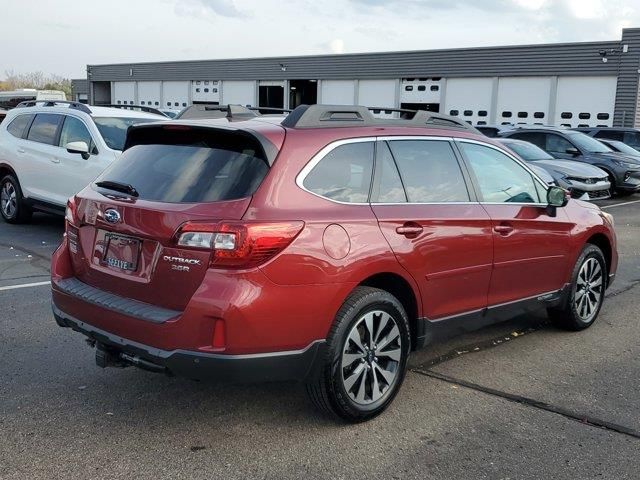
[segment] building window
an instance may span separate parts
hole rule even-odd
[[[426,91],[426,87],[427,86],[422,85],[418,86],[418,91]]]
[[[478,121],[477,125],[487,125],[487,122],[485,121]]]
[[[459,110],[450,110],[450,112],[449,112],[451,116],[458,116],[459,114]]]
[[[209,81],[204,81],[204,85],[209,85]]]
[[[411,85],[407,85],[409,86],[405,86],[405,91],[413,91],[413,86]]]
[[[209,93],[209,88],[205,88],[204,91],[205,93]]]
[[[611,116],[607,113],[598,113],[597,115],[597,119],[600,120],[608,120],[610,117]]]
[[[171,102],[167,102],[167,106],[170,107],[171,106]]]
[[[213,80],[212,85],[218,85],[218,81],[214,81]]]
[[[579,123],[578,128],[589,127],[589,125],[587,124],[580,124]]]
[[[465,110],[463,114],[464,114],[464,116],[468,117],[473,115],[473,111],[471,110]]]
[[[182,104],[183,107],[186,107],[187,105],[186,101],[185,103],[184,101]]]
[[[573,115],[571,112],[562,112],[561,114],[561,118],[564,119],[572,119]]]
[[[478,111],[478,116],[481,117],[486,117],[488,116],[488,112],[485,110],[482,110]]]
[[[201,81],[196,81],[196,83],[195,81],[196,85],[200,85],[201,83]]]
[[[591,114],[589,113],[581,112],[583,113],[579,113],[579,119],[583,120],[587,120],[591,118]]]
[[[431,91],[434,92],[439,91],[439,86],[437,85],[432,85],[430,88]]]
[[[202,90],[200,88],[196,88],[196,92],[198,93]]]
[[[155,103],[156,106],[159,106],[159,102],[157,100]]]
[[[570,128],[571,126],[571,124],[570,124],[565,123],[561,124],[561,126]]]
[[[528,118],[528,112],[518,112],[518,118]]]
[[[212,93],[217,93],[218,91],[218,89],[217,88],[213,88],[212,91]]]
[[[120,99],[119,101],[118,99],[117,104],[120,105],[121,103]]]
[[[539,119],[541,119],[545,117],[545,113],[543,112],[535,112],[534,114],[534,118]]]
[[[512,116],[512,112],[508,111],[503,111],[502,113],[502,117],[505,118],[511,118]]]
[[[178,107],[179,106],[179,102],[175,102],[174,105],[174,106]]]

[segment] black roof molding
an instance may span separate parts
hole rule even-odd
[[[259,116],[264,112],[279,114],[291,112],[291,110],[282,108],[260,107],[252,107],[235,104],[224,105],[212,104],[193,104],[180,112],[174,119],[204,119],[227,118],[230,120],[245,120]]]
[[[284,127],[301,129],[308,128],[324,128],[366,126],[403,126],[441,128],[448,128],[458,130],[465,130],[479,134],[481,133],[467,122],[456,117],[423,110],[415,110],[374,107],[335,105],[300,105],[281,122]],[[376,118],[371,111],[380,111],[400,113],[400,118]]]
[[[156,114],[161,116],[166,117],[160,110],[155,108],[146,106],[138,105],[111,104],[106,104],[104,105],[98,105],[101,107],[117,108],[122,109],[140,111],[148,113]]]

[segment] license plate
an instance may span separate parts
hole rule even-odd
[[[106,251],[103,261],[107,266],[129,271],[135,271],[137,268],[140,245],[140,240],[129,237],[113,234],[106,234],[105,239],[107,244]]]

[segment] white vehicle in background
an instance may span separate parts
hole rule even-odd
[[[64,214],[67,200],[93,180],[120,155],[124,145],[128,127],[135,124],[166,120],[166,117],[156,114],[126,109],[90,106],[75,102],[51,101],[25,102],[9,112],[0,126],[0,213],[5,221],[12,223],[28,222],[34,210]]]
[[[13,91],[0,91],[0,108],[9,109],[14,108],[22,102],[46,100],[66,101],[66,95],[63,91],[55,90],[18,89]]]

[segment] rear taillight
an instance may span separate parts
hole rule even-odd
[[[298,221],[291,222],[230,222],[212,223],[188,222],[181,226],[176,235],[176,242],[179,247],[195,248],[213,250],[210,267],[231,268],[250,268],[262,264],[280,252],[292,242],[304,227],[304,222]]]
[[[65,219],[68,224],[75,225],[77,216],[77,206],[74,197],[70,197],[67,202],[65,213]]]

